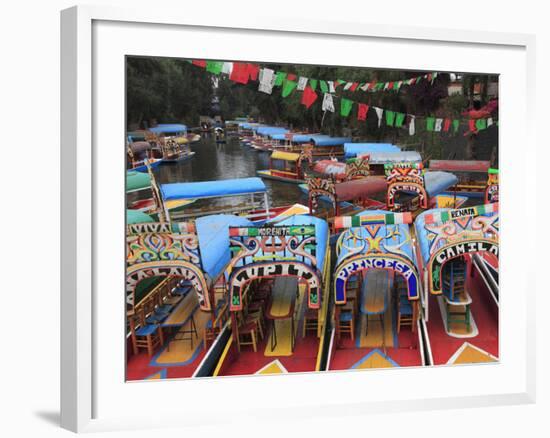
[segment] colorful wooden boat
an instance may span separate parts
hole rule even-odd
[[[415,163],[406,162],[402,163],[390,163],[385,165],[386,179],[387,183],[386,204],[388,210],[397,211],[411,211],[417,214],[421,211],[432,207],[435,203],[435,197],[457,184],[458,179],[453,173],[438,171],[430,171],[426,172],[422,163]]]
[[[231,321],[231,335],[224,348],[222,356],[214,371],[213,376],[285,373],[291,372],[319,371],[325,369],[327,339],[326,333],[326,320],[329,301],[330,250],[328,242],[328,227],[325,221],[306,215],[289,217],[274,226],[254,227],[230,227],[229,232],[232,255],[231,268],[228,284]]]
[[[271,154],[269,162],[270,168],[266,170],[258,170],[256,174],[262,178],[271,179],[279,181],[297,184],[304,183],[305,181],[305,164],[311,165],[312,161],[311,148],[303,150],[301,153],[296,153],[280,151],[275,151]]]
[[[382,194],[386,191],[386,182],[384,178],[376,176],[360,178],[337,183],[331,178],[310,178],[307,183],[308,203],[311,214],[322,214],[328,218],[356,210],[361,210],[367,208],[380,208],[385,205],[371,197]],[[329,203],[331,208],[328,212],[320,210],[319,199]],[[348,202],[351,208],[342,209],[342,202]]]
[[[164,203],[181,199],[197,201],[195,205],[180,212],[170,213],[170,219],[192,218],[215,214],[237,214],[255,221],[260,217],[260,221],[265,221],[265,218],[272,218],[278,212],[271,210],[266,186],[259,177],[245,178],[211,181],[162,184],[160,188],[160,194]]]
[[[336,245],[336,264],[333,277],[334,310],[331,317],[333,342],[330,349],[327,369],[334,370],[379,368],[425,365],[425,360],[420,323],[420,309],[421,281],[418,273],[414,244],[409,226],[412,222],[412,215],[408,213],[391,213],[380,210],[362,212],[354,216],[335,217],[335,228],[342,231]]]
[[[126,376],[127,380],[139,380],[161,378],[179,378],[211,375],[213,368],[218,361],[228,315],[228,303],[226,298],[224,273],[229,262],[228,227],[249,225],[248,220],[234,216],[217,216],[200,218],[194,223],[142,223],[127,225],[127,260],[126,295],[128,326],[128,342]],[[151,340],[148,344],[142,341],[145,337]]]
[[[417,253],[419,257],[419,272],[425,280],[424,319],[423,323],[428,349],[428,363],[436,365],[482,362],[496,362],[499,356],[498,343],[498,276],[499,222],[498,203],[452,210],[448,209],[435,209],[424,212],[416,218],[414,227],[417,240]],[[479,261],[491,267],[494,285],[487,281],[491,274],[484,271]]]
[[[182,210],[187,206],[196,201],[192,199],[179,199],[164,201],[160,195],[160,191],[150,165],[146,172],[127,171],[126,180],[127,207],[129,211],[137,211],[150,216],[153,220],[157,221],[161,216],[165,218],[168,212],[176,213]],[[145,198],[140,193],[149,192],[151,195]],[[137,196],[131,196],[134,192]]]
[[[442,171],[451,172],[457,175],[458,179],[457,184],[453,187],[453,191],[463,193],[468,196],[483,198],[486,186],[486,181],[481,178],[488,174],[490,167],[490,161],[468,160],[429,160],[429,171]]]

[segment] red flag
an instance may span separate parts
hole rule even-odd
[[[365,121],[366,120],[369,107],[369,106],[363,103],[358,103],[358,108],[357,119],[363,121]]]
[[[352,86],[350,87],[350,91],[355,91],[357,88],[359,84],[358,82],[353,82]]]
[[[203,68],[206,68],[206,61],[204,60],[194,60],[193,59],[192,64]]]
[[[308,108],[314,103],[317,98],[317,95],[313,89],[308,85],[303,91],[301,103],[306,106],[306,108],[310,109]]]
[[[258,65],[249,63],[248,66],[248,72],[250,79],[251,80],[256,81],[258,78],[259,71],[259,67]]]
[[[476,120],[474,119],[469,119],[469,131],[473,132],[473,133],[477,132],[476,125]]]
[[[287,74],[287,79],[290,80],[296,80],[297,78],[298,77],[294,74],[291,73]]]
[[[448,132],[450,128],[451,124],[451,119],[445,119],[444,121],[443,130],[444,132]]]
[[[230,80],[239,83],[243,84],[247,84],[250,76],[249,72],[249,68],[248,64],[244,63],[234,62],[232,71],[230,76]]]

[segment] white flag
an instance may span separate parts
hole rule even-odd
[[[363,91],[367,91],[370,84],[369,83],[365,83],[364,85],[359,88]]]
[[[233,63],[231,62],[224,62],[222,68],[221,72],[229,75],[231,74],[233,66]]]
[[[487,121],[487,127],[491,126],[493,124],[493,120],[492,118],[488,118]]]
[[[383,110],[383,109],[378,107],[374,107],[376,113],[378,118],[378,127],[380,128],[382,120]]]
[[[274,71],[267,68],[262,68],[259,73],[259,84],[258,91],[268,94],[271,94],[274,85],[275,79]]]
[[[443,120],[442,118],[436,118],[435,122],[435,126],[434,131],[436,132],[440,132],[442,130],[442,126]]]
[[[344,90],[348,90],[352,87],[353,83],[354,82],[347,82],[344,87]]]
[[[334,112],[335,110],[334,106],[333,97],[330,93],[325,93],[323,99],[322,105],[322,109],[323,111],[327,111]]]
[[[328,87],[329,87],[329,91],[330,93],[334,93],[335,91],[334,82],[332,81],[327,81]]]
[[[411,136],[415,134],[415,116],[411,116],[410,122],[409,125],[409,135]]]
[[[299,78],[296,90],[297,89],[299,91],[303,91],[307,85],[308,81],[308,78],[306,77],[299,77]]]

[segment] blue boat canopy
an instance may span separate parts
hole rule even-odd
[[[426,192],[430,198],[442,193],[451,187],[458,183],[458,179],[456,175],[448,172],[438,171],[429,171],[425,172],[424,179]]]
[[[243,178],[223,180],[198,182],[176,183],[165,184],[161,185],[161,190],[164,200],[187,199],[194,199],[225,196],[251,194],[256,193],[265,193],[267,189],[261,178],[255,177]]]
[[[149,129],[152,132],[158,134],[173,134],[186,133],[187,131],[187,126],[183,124],[160,124],[156,126]]]
[[[351,158],[355,157],[360,154],[364,154],[376,152],[399,152],[401,151],[400,147],[389,143],[350,143],[346,142],[344,145],[344,150],[345,158]]]
[[[288,129],[280,127],[273,127],[266,126],[262,127],[257,128],[257,134],[264,136],[271,136],[277,134],[284,134],[290,132]]]
[[[195,222],[199,243],[199,247],[201,258],[202,268],[208,275],[211,280],[216,280],[225,269],[231,258],[229,239],[229,226],[253,226],[252,222],[243,217],[232,215],[218,214],[197,218]]]
[[[292,137],[289,139],[287,137],[285,134],[275,134],[270,137],[275,140],[288,140],[294,143],[307,143],[312,141],[312,135],[310,134],[292,134]]]
[[[326,135],[313,135],[309,137],[315,146],[336,146],[348,143],[352,140],[350,137],[333,137]]]

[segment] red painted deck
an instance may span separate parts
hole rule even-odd
[[[490,295],[490,293],[476,269],[473,269],[474,277],[468,277],[467,284],[469,293],[472,299],[471,311],[479,332],[477,336],[469,338],[457,338],[448,336],[445,330],[441,314],[436,297],[431,295],[429,299],[429,320],[427,323],[428,333],[435,366],[436,365],[446,364],[453,354],[466,342],[482,349],[494,356],[498,358],[498,307]]]
[[[257,352],[253,351],[252,346],[243,346],[240,353],[227,358],[222,370],[219,375],[249,375],[254,374],[266,365],[278,359],[288,372],[300,372],[315,371],[319,344],[319,340],[313,333],[309,333],[302,339],[300,329],[298,331],[295,348],[292,356],[265,356],[264,353],[269,337],[269,332],[258,345]]]
[[[164,378],[190,378],[202,360],[205,355],[205,351],[202,347],[200,351],[190,364],[179,366],[164,366],[162,367],[150,365],[154,357],[149,357],[146,352],[142,352],[136,356],[132,355],[128,361],[126,371],[126,377],[127,381],[143,380],[166,369]]]
[[[386,356],[392,360],[401,367],[414,366],[421,366],[422,362],[420,348],[418,340],[418,332],[413,333],[409,327],[404,327],[398,335],[398,347],[388,347],[386,350]],[[343,370],[350,369],[359,361],[374,350],[382,351],[382,347],[376,348],[358,348],[348,335],[344,335],[333,352],[329,367],[330,370]]]

